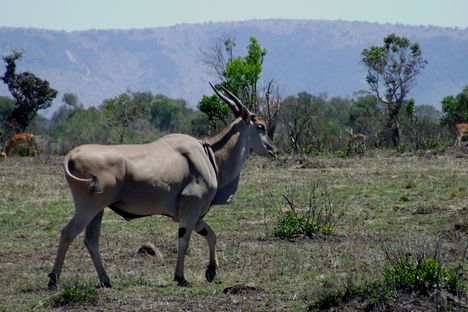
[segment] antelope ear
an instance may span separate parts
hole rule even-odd
[[[249,110],[245,107],[243,107],[241,112],[241,116],[243,120],[246,124],[249,124],[253,121],[253,117],[256,115],[252,115]]]

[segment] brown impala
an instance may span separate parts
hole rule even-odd
[[[455,141],[455,145],[461,146],[461,143],[464,136],[468,136],[468,123],[460,123],[455,125],[458,131],[458,135],[456,140]]]
[[[99,250],[99,237],[104,208],[108,207],[126,219],[130,219],[159,214],[165,215],[179,222],[178,237],[178,254],[174,277],[180,287],[187,284],[184,274],[184,258],[193,229],[206,238],[209,248],[209,262],[206,272],[206,281],[211,282],[215,276],[218,263],[216,252],[216,235],[203,218],[213,205],[229,203],[237,188],[240,171],[251,151],[262,155],[275,157],[278,151],[268,137],[265,123],[261,118],[250,113],[237,97],[224,88],[225,95],[215,90],[219,97],[228,104],[236,118],[233,122],[216,135],[203,139],[199,139],[183,134],[168,135],[152,143],[139,145],[85,145],[75,148],[65,157],[64,164],[65,175],[71,191],[75,207],[75,214],[61,232],[57,255],[52,271],[49,275],[49,288],[55,288],[57,284],[68,247],[77,235],[85,229],[85,244],[93,261],[102,286],[111,287],[110,280],[103,267]]]
[[[33,134],[25,133],[20,133],[18,134],[12,135],[7,142],[0,153],[0,156],[6,159],[11,150],[15,149],[17,146],[24,143],[27,144],[34,155],[37,155],[37,150],[35,144],[35,137]]]

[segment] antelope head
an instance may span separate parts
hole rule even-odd
[[[231,92],[221,85],[221,88],[226,95],[220,92],[210,83],[211,86],[216,94],[231,108],[236,118],[241,118],[245,122],[247,137],[246,148],[250,151],[252,151],[260,155],[265,156],[275,157],[279,154],[277,149],[269,137],[267,131],[266,123],[261,116],[251,113],[243,104],[240,99]]]

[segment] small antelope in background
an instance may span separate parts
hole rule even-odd
[[[353,129],[351,128],[344,129],[348,132],[349,136],[348,149],[353,152],[357,152],[362,153],[364,152],[365,145],[366,135],[365,135],[361,133],[354,133]]]
[[[266,125],[262,118],[251,113],[234,94],[223,88],[224,95],[212,86],[217,95],[229,106],[236,118],[232,123],[215,135],[204,139],[199,139],[183,134],[171,134],[149,144],[133,145],[83,145],[72,150],[64,159],[64,171],[73,199],[75,207],[75,214],[61,232],[56,258],[52,271],[49,275],[49,288],[56,288],[66,253],[71,243],[79,233],[85,230],[84,242],[91,256],[102,287],[112,287],[102,263],[99,248],[99,238],[104,209],[108,207],[127,220],[158,214],[167,216],[179,222],[177,259],[174,278],[180,287],[188,284],[184,275],[184,259],[193,230],[207,239],[209,249],[209,263],[205,273],[207,282],[211,282],[215,276],[218,263],[216,252],[216,234],[203,219],[213,205],[229,203],[238,187],[241,168],[252,151],[261,155],[273,157],[277,156],[277,150],[268,136]]]
[[[455,125],[458,131],[458,135],[455,141],[455,145],[461,146],[461,143],[464,136],[468,136],[468,123],[460,123]]]
[[[6,159],[11,150],[12,150],[16,148],[20,145],[24,143],[27,144],[31,151],[34,155],[37,155],[36,141],[35,143],[36,138],[33,134],[27,133],[18,133],[20,134],[15,134],[10,137],[7,141],[2,150],[0,153],[1,158],[2,157]]]

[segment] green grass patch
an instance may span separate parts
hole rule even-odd
[[[439,259],[428,257],[423,257],[415,259],[410,257],[393,259],[390,264],[385,270],[383,274],[384,279],[387,285],[399,290],[405,290],[423,294],[427,294],[436,289],[445,289],[451,293],[457,295],[465,292],[465,288],[463,280],[463,275],[461,270],[453,270],[447,269]]]
[[[84,304],[95,303],[98,299],[98,292],[96,287],[83,287],[76,285],[72,286],[65,286],[55,294],[48,298],[45,303],[50,306],[55,307],[59,307],[71,305]]]
[[[273,160],[251,157],[241,173],[239,188],[231,205],[213,206],[204,219],[217,234],[217,252],[220,266],[214,283],[206,283],[205,272],[208,261],[208,247],[205,238],[195,233],[191,237],[189,254],[185,259],[185,274],[192,287],[178,288],[172,278],[176,262],[178,224],[163,216],[148,217],[127,222],[109,209],[105,210],[101,233],[100,246],[102,260],[114,288],[96,291],[93,286],[99,282],[93,263],[83,242],[83,233],[71,244],[65,260],[58,293],[47,291],[47,277],[56,255],[60,231],[73,215],[74,208],[69,189],[63,175],[62,158],[53,156],[23,157],[13,156],[0,161],[0,282],[0,310],[13,311],[52,310],[56,304],[59,310],[103,310],[204,311],[212,309],[231,311],[305,311],[314,302],[321,306],[337,304],[340,310],[343,299],[371,306],[376,302],[398,302],[380,297],[381,287],[396,292],[383,278],[385,258],[382,254],[381,241],[399,247],[401,239],[413,245],[421,241],[435,242],[441,236],[445,250],[442,265],[451,275],[441,273],[443,292],[461,288],[458,268],[466,239],[466,222],[468,171],[467,158],[450,155],[416,157],[405,153],[402,157],[393,152],[390,156],[380,153],[370,157],[290,157]],[[335,220],[331,235],[317,234],[314,239],[277,239],[273,235],[277,222],[287,213],[286,224],[299,223],[301,231],[306,231],[304,224],[308,220],[311,234],[318,226],[308,206],[326,207],[325,186],[332,209],[346,207],[341,217]],[[154,244],[164,256],[163,261],[137,255],[137,250],[147,242]],[[255,284],[258,291],[246,294],[224,294],[223,289],[237,285]],[[321,181],[314,195],[309,181]],[[284,196],[294,203],[295,215]],[[330,292],[321,304],[325,289]],[[409,262],[417,265],[417,258],[411,258]],[[425,252],[434,259],[434,252]],[[414,294],[427,300],[427,296]],[[356,280],[365,276],[367,280]],[[336,211],[331,215],[341,215]]]

